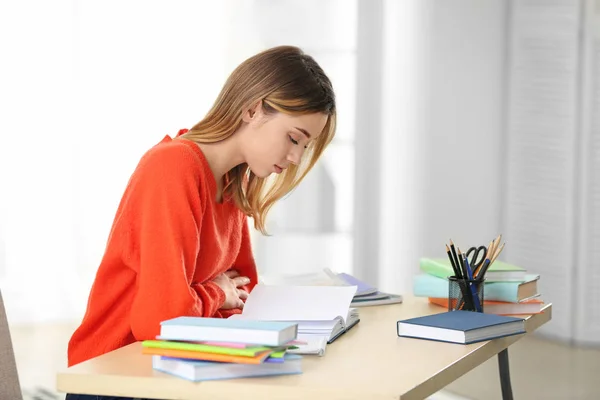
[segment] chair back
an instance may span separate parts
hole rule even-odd
[[[22,394],[20,386],[12,342],[8,325],[8,321],[1,292],[0,290],[0,383],[0,399],[22,400]]]

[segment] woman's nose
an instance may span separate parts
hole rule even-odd
[[[288,155],[287,160],[291,163],[297,165],[300,163],[303,152],[304,149],[300,146],[295,146],[299,148],[293,149]]]

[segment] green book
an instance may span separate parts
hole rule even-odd
[[[521,267],[496,260],[488,269],[485,275],[486,282],[521,282],[525,281],[526,274],[526,270]],[[454,276],[454,272],[448,258],[420,258],[420,269],[424,272],[431,275],[443,278]]]
[[[194,343],[158,340],[146,340],[142,342],[142,347],[148,347],[168,349],[193,351],[209,353],[232,355],[253,357],[262,352],[267,351],[273,351],[282,350],[282,348],[266,346],[259,346],[240,348],[226,347]]]

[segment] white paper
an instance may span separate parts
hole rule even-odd
[[[323,356],[325,352],[327,346],[328,336],[318,335],[310,335],[298,334],[298,340],[306,342],[306,344],[300,344],[296,345],[298,349],[287,350],[288,353],[296,354],[309,355],[314,355]]]

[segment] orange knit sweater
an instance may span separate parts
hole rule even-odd
[[[68,348],[68,362],[69,366],[137,341],[155,338],[159,334],[161,321],[179,316],[226,317],[241,310],[220,310],[225,300],[225,294],[211,279],[230,269],[237,269],[241,275],[249,277],[251,282],[245,289],[251,290],[257,282],[257,272],[252,254],[246,216],[230,201],[216,202],[216,182],[202,151],[195,143],[184,139],[172,139],[167,136],[143,156],[131,177],[118,208],[105,251],[89,296],[86,313],[81,324],[71,337]]]

